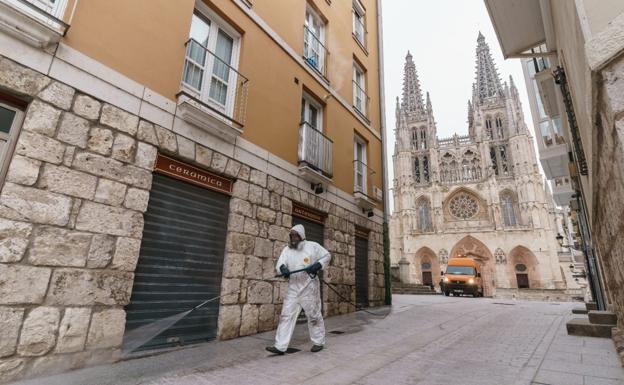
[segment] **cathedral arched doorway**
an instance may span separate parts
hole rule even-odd
[[[541,282],[539,278],[538,267],[538,262],[536,256],[527,248],[523,246],[516,246],[509,254],[507,269],[507,274],[510,280],[510,287],[520,289],[537,288],[541,288]]]
[[[472,236],[468,235],[457,242],[451,251],[449,257],[453,258],[462,256],[471,258],[480,265],[482,277],[484,296],[493,296],[495,284],[494,277],[494,261],[493,256],[485,244]]]
[[[424,285],[431,286],[436,286],[440,279],[440,267],[437,256],[433,250],[427,247],[422,247],[415,253],[413,265],[415,269],[414,274],[417,281]]]

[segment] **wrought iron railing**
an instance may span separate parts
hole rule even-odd
[[[214,53],[194,39],[190,39],[185,43],[186,49],[186,54],[182,78],[182,86],[183,92],[192,96],[218,115],[231,120],[235,124],[240,127],[244,126],[245,122],[249,80],[239,72],[228,62]]]
[[[306,122],[302,122],[300,127],[300,131],[298,151],[299,164],[307,166],[329,178],[333,177],[333,159],[332,155],[333,141],[327,137],[321,132]]]
[[[555,81],[560,87],[568,119],[575,155],[579,170],[580,175],[588,175],[588,167],[581,139],[575,113],[573,105],[571,93],[570,93],[565,72],[562,67],[557,67],[553,72]]]
[[[55,30],[64,37],[70,26],[62,20],[64,15],[68,0],[0,0],[0,2],[6,3],[15,8],[32,17]]]
[[[329,53],[323,43],[316,34],[311,31],[307,26],[304,26],[304,49],[303,58],[311,67],[325,77],[327,74],[327,62]]]
[[[365,48],[367,48],[366,37],[368,32],[367,31],[365,25],[362,21],[360,16],[354,11],[352,11],[353,15],[354,25],[353,35],[361,45]]]
[[[368,181],[368,177],[377,173],[364,162],[359,160],[353,160],[354,170],[354,192],[358,192],[368,196],[368,187],[367,189]]]
[[[363,88],[354,80],[353,85],[354,101],[353,99],[354,106],[357,112],[361,114],[364,118],[368,120],[368,113],[369,109],[370,99]]]

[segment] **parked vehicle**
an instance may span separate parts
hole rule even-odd
[[[451,294],[455,295],[470,294],[474,297],[483,296],[483,287],[480,267],[473,259],[465,257],[457,257],[449,259],[446,272],[442,272],[443,277],[441,290],[447,297]]]

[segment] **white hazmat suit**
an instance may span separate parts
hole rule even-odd
[[[276,334],[275,348],[283,352],[287,350],[290,341],[295,327],[298,316],[303,307],[307,318],[310,338],[314,345],[324,346],[325,342],[325,328],[321,310],[320,283],[318,277],[311,278],[307,272],[290,274],[287,294],[284,300],[278,327]],[[331,258],[329,252],[318,243],[305,240],[305,228],[301,225],[296,225],[290,230],[298,232],[302,240],[295,249],[285,246],[277,262],[276,269],[280,275],[280,265],[285,265],[291,271],[302,269],[319,261],[323,269],[327,267]]]

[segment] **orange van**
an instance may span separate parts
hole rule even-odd
[[[473,259],[465,257],[458,257],[449,259],[446,272],[442,272],[443,277],[441,289],[446,296],[452,295],[470,294],[474,297],[483,296],[483,287],[480,267]]]

